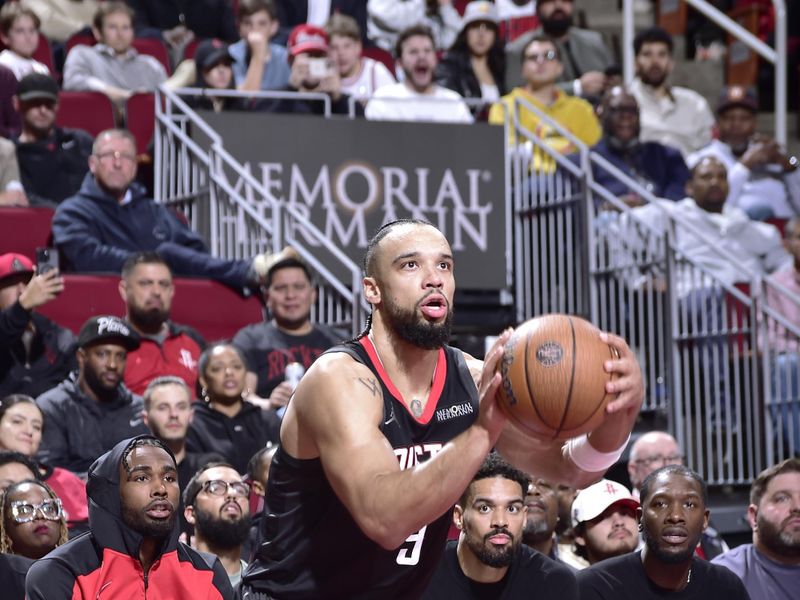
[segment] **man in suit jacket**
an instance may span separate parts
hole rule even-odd
[[[521,58],[523,49],[533,37],[543,34],[553,39],[557,44],[564,68],[559,80],[559,86],[563,91],[589,99],[599,99],[606,87],[606,70],[615,64],[611,51],[606,46],[600,33],[572,26],[574,5],[572,0],[539,0],[536,4],[536,11],[540,24],[539,28],[519,37],[506,46],[506,85],[509,89],[522,85],[521,74]]]

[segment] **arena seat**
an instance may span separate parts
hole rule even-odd
[[[16,252],[35,260],[35,248],[40,247],[51,246],[51,222],[54,213],[53,209],[47,208],[9,207],[0,207],[0,254],[11,252]]]
[[[245,325],[263,320],[262,304],[257,297],[243,298],[232,290],[214,281],[194,278],[174,278],[175,294],[171,314],[173,321],[196,328],[207,341],[229,338]],[[118,290],[119,276],[99,274],[65,274],[65,289],[57,299],[41,307],[39,312],[77,333],[84,322],[93,315],[103,314],[124,315],[124,305]]]
[[[125,120],[127,128],[135,137],[140,162],[150,162],[149,148],[153,137],[155,126],[155,94],[147,92],[134,93],[127,101],[125,108],[126,115]]]
[[[59,96],[59,108],[56,120],[59,126],[64,127],[80,128],[88,132],[94,137],[103,130],[115,127],[115,110],[110,98],[101,92],[89,91],[60,91]]]

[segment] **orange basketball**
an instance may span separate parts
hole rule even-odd
[[[603,420],[606,406],[611,397],[605,390],[605,383],[612,379],[612,375],[604,371],[603,364],[605,360],[617,357],[616,350],[600,339],[600,331],[593,325],[580,317],[556,314],[531,319],[518,327],[507,342],[499,369],[503,377],[499,397],[501,408],[521,430],[541,438],[566,439],[586,433],[597,427]]]

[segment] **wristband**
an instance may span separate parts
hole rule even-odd
[[[586,472],[598,472],[606,470],[616,463],[621,456],[630,440],[630,434],[623,444],[617,449],[611,452],[600,452],[591,446],[587,433],[582,436],[568,440],[567,445],[567,455],[577,467]]]

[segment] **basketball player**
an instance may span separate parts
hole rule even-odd
[[[495,370],[511,331],[505,331],[489,352],[485,365],[446,344],[451,323],[454,282],[452,250],[443,235],[431,225],[420,221],[397,221],[382,227],[369,243],[365,260],[364,293],[373,310],[365,332],[357,340],[330,350],[316,361],[301,381],[283,420],[280,445],[273,460],[262,532],[264,542],[243,578],[244,600],[299,598],[418,598],[424,590],[442,554],[453,506],[493,446],[523,471],[583,487],[595,480],[619,457],[626,443],[643,398],[643,381],[633,354],[622,339],[608,335],[608,342],[618,350],[620,359],[607,361],[605,367],[619,376],[605,387],[618,398],[607,406],[607,419],[591,434],[564,444],[537,440],[513,430],[495,400],[501,377]]]

